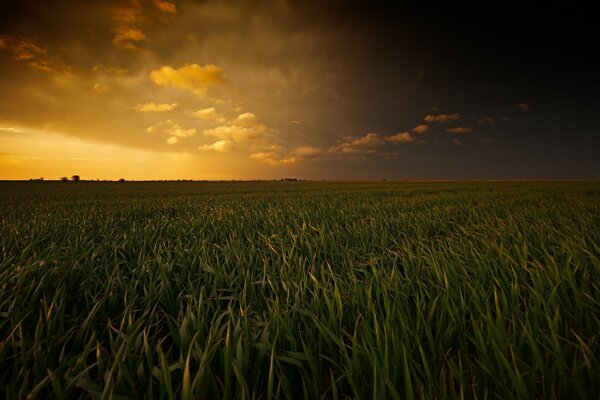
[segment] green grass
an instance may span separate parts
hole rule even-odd
[[[0,183],[0,398],[253,398],[360,399],[383,398],[567,398],[598,399],[600,395],[600,185],[596,183],[330,183],[312,182],[214,183],[23,183]]]

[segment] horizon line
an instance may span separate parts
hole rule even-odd
[[[517,182],[600,182],[600,176],[593,178],[447,178],[413,179],[409,178],[403,179],[392,179],[388,178],[372,179],[324,179],[293,178],[251,179],[186,179],[182,178],[172,179],[81,179],[75,181],[70,179],[66,181],[59,179],[43,179],[38,178],[22,179],[0,179],[0,183],[20,182],[35,183],[45,182],[66,184],[71,183],[75,184],[80,183],[149,183],[153,182],[158,183],[212,183],[275,182],[346,182],[350,183],[369,182],[378,183],[387,182],[391,183],[412,182],[428,182],[432,183],[441,182]]]

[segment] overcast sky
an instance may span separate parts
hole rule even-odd
[[[172,179],[240,179],[293,177],[315,179],[530,179],[594,178],[600,174],[600,137],[598,127],[600,103],[598,6],[589,1],[512,2],[402,2],[395,6],[355,1],[194,1],[188,0],[54,1],[43,5],[33,0],[3,0],[0,16],[0,179],[56,178],[78,174],[83,178]]]

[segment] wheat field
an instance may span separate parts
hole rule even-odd
[[[600,184],[593,182],[511,183],[311,182],[2,182],[0,188],[0,397],[11,399],[36,398],[181,398],[322,399],[569,398],[596,399],[600,397]]]

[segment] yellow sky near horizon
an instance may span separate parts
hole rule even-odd
[[[145,150],[119,145],[94,142],[53,132],[11,127],[0,127],[0,136],[2,140],[2,148],[10,149],[12,153],[0,152],[0,180],[22,180],[42,178],[49,180],[57,180],[64,176],[80,175],[84,179],[105,179],[116,180],[122,178],[129,180],[194,179],[205,179],[216,180],[237,178],[239,173],[235,167],[220,169],[209,168],[210,163],[219,162],[209,157],[201,162],[190,154],[178,152],[166,152],[154,150]]]

